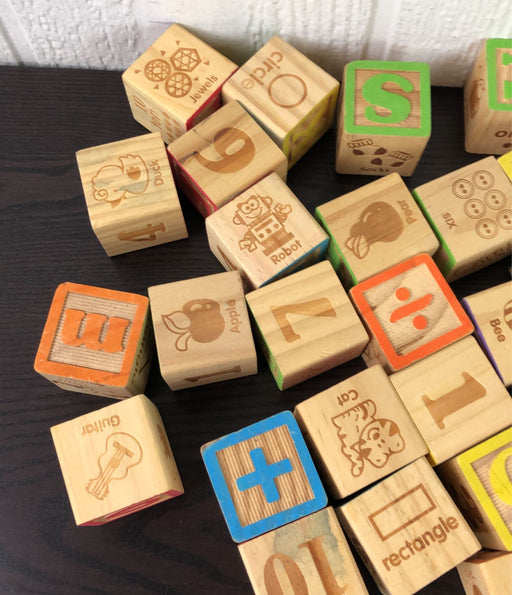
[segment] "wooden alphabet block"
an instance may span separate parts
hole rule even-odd
[[[411,595],[431,582],[479,550],[481,546],[430,466],[423,457],[370,488],[336,510],[343,527],[359,552],[382,593],[392,595]]]
[[[504,154],[497,158],[498,162],[509,178],[512,182],[512,151],[509,152]]]
[[[510,281],[482,291],[464,298],[462,302],[472,320],[479,341],[503,382],[507,386],[512,386],[512,281]]]
[[[348,63],[344,71],[342,101],[338,125],[336,153],[336,172],[341,173],[381,176],[395,171],[404,177],[412,175],[429,140],[431,131],[430,76],[428,64],[417,62],[370,61],[362,60]]]
[[[260,342],[279,388],[285,389],[354,358],[358,357],[368,341],[368,336],[337,276],[329,262],[323,261],[256,290],[245,296],[258,328]]]
[[[499,433],[438,466],[438,474],[449,490],[458,506],[466,517],[483,547],[497,550],[512,551],[512,428],[509,427]],[[510,425],[510,415],[508,420]]]
[[[374,366],[298,404],[295,409],[294,414],[331,493],[337,499],[341,499],[369,485],[427,453],[426,445],[384,371],[380,366]]]
[[[275,36],[257,52],[227,81],[222,90],[222,98],[224,103],[235,100],[239,101],[260,124],[287,156],[290,167],[300,159],[323,134],[330,128],[334,121],[339,90],[339,82],[285,41]]]
[[[232,271],[150,287],[148,291],[161,373],[164,379],[173,390],[187,388],[257,373],[257,358],[241,281],[238,271]]]
[[[433,255],[439,246],[437,239],[399,174],[392,173],[317,207],[315,215],[330,236],[329,259],[346,286],[350,287],[410,257],[423,253]]]
[[[188,235],[164,143],[158,132],[77,151],[76,155],[91,225],[100,242],[109,256],[120,254],[184,238]]]
[[[266,595],[292,593],[338,595],[366,595],[367,590],[335,513],[331,507],[321,510],[238,546],[242,558],[256,595]]]
[[[35,360],[34,369],[39,373],[58,386],[66,390],[95,394],[121,399],[138,394],[145,388],[149,372],[153,348],[149,324],[149,301],[147,297],[130,293],[71,283],[62,283],[56,290],[49,312]]]
[[[509,595],[512,591],[512,553],[508,553],[488,550],[483,550],[457,566],[457,570],[465,591],[466,595]]]
[[[328,243],[328,237],[308,211],[277,174],[272,173],[245,191],[206,219],[206,228],[210,249],[227,270],[238,269],[247,287],[254,289],[267,284],[324,258]]]
[[[491,156],[459,169],[418,187],[414,190],[413,194],[433,228],[441,245],[434,258],[447,280],[452,281],[471,273],[497,261],[511,253],[512,207],[512,182],[495,158]]]
[[[122,78],[127,96],[134,118],[149,130],[160,132],[165,142],[170,143],[219,108],[221,104],[220,92],[223,84],[237,68],[235,64],[178,24],[174,24],[123,73]]]
[[[232,537],[236,542],[246,541],[321,509],[327,505],[327,497],[297,424],[291,412],[285,411],[204,445],[201,449],[202,457]]]
[[[474,65],[473,69],[464,87],[465,127],[465,150],[474,153],[500,155],[510,150],[512,146],[512,39],[487,39],[483,43]]]
[[[284,154],[263,130],[241,106],[238,102],[230,102],[168,146],[176,182],[203,216],[209,215],[262,178],[275,171],[284,181],[287,175],[287,160]]]
[[[473,326],[451,289],[430,257],[424,253],[402,262],[358,284],[349,291],[354,303],[365,323],[370,335],[370,341],[362,356],[368,366],[379,362],[389,373],[401,369],[437,351],[472,332]]]
[[[434,465],[442,462],[495,433],[512,423],[512,402],[508,393],[483,352],[473,337],[467,337],[415,364],[390,376],[391,381],[410,414],[428,446],[430,460]]]
[[[170,445],[158,410],[148,398],[142,394],[52,427],[51,431],[74,516],[77,525],[100,525],[182,494],[184,490]]]

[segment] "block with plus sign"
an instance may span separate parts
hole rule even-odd
[[[512,423],[512,399],[474,337],[469,336],[390,376],[390,380],[419,430],[428,447],[431,462],[437,465],[504,428]]]
[[[287,585],[294,585],[293,593],[336,595],[367,595],[366,588],[335,513],[331,507],[328,507],[242,544],[238,548],[256,595],[280,594],[288,592]]]
[[[413,194],[433,228],[440,243],[440,249],[433,257],[446,279],[452,281],[478,270],[503,258],[511,253],[512,207],[512,182],[494,156],[490,156],[415,188]]]
[[[342,525],[376,582],[381,592],[390,595],[412,595],[481,549],[480,545],[464,518],[445,489],[432,468],[424,458],[420,458],[371,487],[336,509]]]
[[[101,525],[156,504],[183,494],[184,490],[164,426],[156,406],[144,395],[140,394],[120,402],[52,427],[51,432],[75,520],[77,525]]]
[[[95,394],[116,398],[124,398],[136,395],[145,389],[153,351],[149,322],[149,301],[147,297],[136,294],[72,283],[64,283],[59,285],[54,295],[35,360],[34,367],[36,371],[58,386],[66,390]]]
[[[237,68],[235,64],[179,24],[173,24],[123,73],[122,78],[126,93],[134,118],[152,132],[159,131],[166,143],[170,143],[219,108],[221,104],[220,92],[223,84]]]
[[[512,280],[471,295],[461,301],[472,319],[479,342],[497,371],[505,386],[512,386]]]
[[[314,512],[326,506],[327,497],[297,424],[290,411],[285,411],[206,444],[201,449],[203,459],[223,514],[232,537],[236,542],[243,542]]]
[[[168,146],[176,182],[202,215],[208,216],[268,174],[275,172],[285,181],[287,174],[287,160],[285,155],[260,126],[237,101],[233,101],[224,106]]]
[[[206,219],[206,228],[210,249],[227,270],[239,269],[246,288],[255,289],[317,262],[325,257],[328,243],[328,237],[308,211],[277,174],[273,173],[252,186]]]
[[[512,551],[512,430],[508,416],[509,427],[447,461],[438,467],[439,476],[449,490],[458,506],[471,524],[472,528],[483,547],[496,550]]]
[[[421,254],[402,262],[358,284],[350,290],[351,297],[365,323],[370,335],[370,342],[363,352],[363,358],[369,366],[379,362],[389,372],[401,369],[437,351],[472,332],[474,327],[451,289],[430,256],[426,254]]]
[[[359,356],[369,339],[363,325],[330,263],[323,261],[247,294],[246,299],[257,326],[258,336],[273,375],[280,389],[285,389]]]
[[[262,126],[286,155],[289,161],[289,167],[296,163],[331,126],[334,121],[340,83],[303,54],[279,37],[275,36],[271,39],[255,54],[227,81],[222,90],[223,103],[237,99]]]
[[[241,280],[238,270],[153,286],[148,289],[156,344],[162,377],[173,390],[193,387],[257,373],[257,357]]]
[[[412,175],[429,140],[431,131],[430,76],[428,64],[416,62],[371,61],[362,60],[348,63],[344,71],[341,107],[338,124],[336,154],[336,172],[341,173],[382,176],[394,172],[404,176]]]
[[[465,591],[466,595],[507,595],[512,592],[512,552],[504,552],[488,550],[483,550],[457,566],[457,570]]]
[[[512,39],[486,39],[483,43],[477,56],[473,69],[466,82],[464,89],[465,127],[465,147],[468,152],[481,154],[500,155],[512,149],[512,132],[511,128],[512,114]]]
[[[434,254],[439,245],[435,235],[399,174],[392,173],[317,207],[315,213],[317,218],[330,236],[329,259],[338,273],[346,287],[354,285],[408,258],[420,253]]]
[[[107,254],[112,256],[184,238],[188,235],[165,146],[158,132],[77,151],[76,155],[90,221],[93,229]]]
[[[409,414],[382,368],[377,365],[365,370],[298,404],[293,412],[296,418],[331,494],[337,499],[343,498],[369,485],[427,453],[427,447]]]

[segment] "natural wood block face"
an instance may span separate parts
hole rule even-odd
[[[483,352],[473,337],[468,337],[395,374],[391,375],[390,379],[428,446],[430,459],[433,464],[438,464],[497,432],[512,423],[512,403],[510,396]]]
[[[344,71],[342,101],[338,124],[336,154],[336,171],[340,173],[382,176],[394,172],[404,176],[412,175],[429,140],[431,131],[430,94],[430,76],[428,64],[416,62],[362,61],[349,62]]]
[[[390,476],[336,510],[344,528],[352,540],[382,592],[391,595],[409,595],[419,590],[479,550],[481,546],[426,460],[422,458]]]
[[[324,257],[327,249],[328,237],[308,211],[277,174],[273,173],[248,189],[206,219],[206,229],[210,248],[226,270],[239,269],[246,286],[251,289],[260,287],[316,262]]]
[[[512,591],[512,553],[499,552],[487,550],[483,550],[457,566],[457,570],[465,591],[466,595],[509,595]]]
[[[148,291],[161,373],[168,385],[174,390],[182,389],[257,373],[257,358],[240,276],[237,270],[150,287]]]
[[[257,52],[227,81],[222,90],[223,103],[235,100],[239,101],[260,124],[283,151],[288,158],[290,167],[307,152],[316,141],[330,128],[334,121],[339,90],[339,82],[285,41],[278,37],[274,37]]]
[[[473,529],[482,546],[490,549],[512,551],[512,428],[509,427],[494,436],[469,449],[439,466],[438,471],[440,476]]]
[[[202,456],[220,506],[232,537],[237,542],[246,541],[321,509],[327,504],[327,497],[299,429],[291,412],[285,411],[204,445],[201,449]]]
[[[294,414],[332,495],[337,499],[341,499],[365,487],[426,454],[427,448],[411,418],[382,368],[374,366],[298,404],[295,409]]]
[[[91,224],[94,231],[108,255],[112,256],[184,238],[188,235],[164,143],[159,133],[154,133],[85,149],[77,152],[76,156]]]
[[[433,255],[439,246],[437,239],[399,174],[392,173],[317,207],[315,214],[330,236],[329,259],[347,287],[352,286],[410,257],[423,253]]]
[[[288,593],[339,595],[365,595],[367,591],[333,508],[328,507],[322,510],[242,544],[238,547],[254,591],[256,595],[276,595]]]
[[[166,143],[170,143],[220,107],[220,92],[223,84],[237,68],[235,64],[178,24],[174,24],[123,73],[122,79],[133,115],[136,120],[151,131],[159,131]]]
[[[184,490],[160,415],[154,404],[142,394],[52,427],[51,431],[74,516],[77,525],[100,525],[182,494]]]
[[[472,71],[464,87],[465,125],[465,150],[472,153],[500,155],[510,150],[512,146],[512,39],[486,39],[483,44]]]
[[[497,261],[511,253],[512,207],[512,182],[494,157],[488,157],[415,188],[413,194],[430,222],[441,245],[434,258],[447,280],[452,281],[471,273]]]
[[[287,160],[284,154],[249,114],[236,102],[230,102],[168,146],[177,183],[202,215],[209,215],[268,174],[275,172],[285,181],[287,174]]]
[[[130,293],[71,283],[64,283],[58,286],[53,299],[35,360],[34,368],[39,373],[58,386],[66,390],[95,394],[121,399],[135,395],[144,390],[149,372],[153,348],[149,324],[149,301],[147,297]]]
[[[331,265],[326,260],[251,292],[246,297],[249,307],[257,325],[261,344],[273,375],[280,389],[285,389],[354,358],[358,357],[368,341],[368,336],[348,297]]]
[[[463,304],[472,319],[479,341],[506,387],[512,385],[512,281],[510,281],[469,296],[463,299]]]
[[[360,283],[349,291],[354,303],[365,323],[370,335],[370,341],[362,355],[368,366],[379,362],[388,372],[396,371],[410,365],[467,335],[472,332],[473,326],[451,289],[430,257],[424,253],[404,261]]]

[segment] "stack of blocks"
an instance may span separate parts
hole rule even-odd
[[[283,390],[361,355],[369,368],[282,412],[204,445],[201,454],[232,537],[236,541],[255,592],[353,594],[367,592],[341,527],[345,530],[383,593],[410,595],[456,565],[465,586],[472,584],[473,594],[491,588],[497,573],[504,577],[512,548],[511,491],[512,408],[506,387],[511,385],[512,282],[457,300],[448,283],[510,254],[512,221],[512,157],[507,119],[512,109],[510,40],[486,40],[465,89],[467,151],[496,154],[417,187],[412,196],[400,176],[411,176],[430,137],[430,85],[428,64],[407,62],[359,61],[346,65],[337,131],[336,172],[384,176],[316,208],[316,221],[285,183],[287,172],[333,124],[340,84],[281,38],[274,37],[240,68],[178,25],[173,25],[122,75],[133,116],[153,133],[78,151],[77,160],[92,227],[109,256],[187,237],[187,232],[174,181],[204,217],[210,248],[227,272],[150,287],[149,297],[65,282],[56,291],[35,362],[35,370],[62,388],[124,400],[51,429],[75,519],[78,525],[100,525],[184,492],[158,409],[143,395],[151,363],[153,326],[161,374],[173,391],[257,373],[257,363],[249,313],[278,388]],[[340,504],[331,508],[323,484]],[[481,545],[501,552],[479,552]]]

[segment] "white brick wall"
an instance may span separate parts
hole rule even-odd
[[[179,22],[240,65],[273,35],[280,35],[339,79],[344,63],[363,58],[374,59],[417,60],[431,63],[433,84],[462,86],[482,38],[512,36],[512,6],[510,0],[250,0],[82,0],[3,0],[0,15],[0,63],[123,70],[173,22]]]

